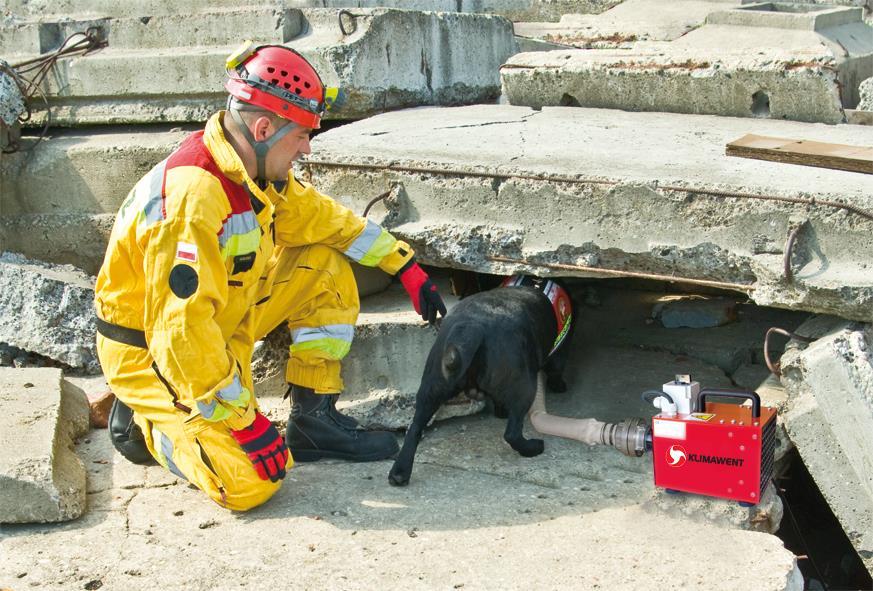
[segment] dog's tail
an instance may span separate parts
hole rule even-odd
[[[452,327],[446,339],[447,343],[443,354],[441,367],[443,376],[448,382],[456,382],[464,375],[471,364],[482,343],[483,335],[482,328],[461,324]]]

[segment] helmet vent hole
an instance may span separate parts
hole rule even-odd
[[[308,82],[304,82],[304,87],[308,89],[311,87],[310,83]]]
[[[267,72],[272,74],[273,73],[275,72],[275,68],[273,67],[267,67]]]
[[[288,72],[283,70],[282,72],[281,70],[281,76],[286,77],[288,76]]]
[[[298,82],[300,81],[300,77],[298,75],[294,75],[293,78],[294,82]]]
[[[298,87],[296,88],[295,89],[295,93],[299,95],[303,93],[302,92],[300,88]]]

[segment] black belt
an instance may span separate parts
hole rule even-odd
[[[95,316],[97,332],[107,338],[120,343],[144,349],[148,348],[144,331],[133,329],[110,323],[103,320]]]
[[[133,329],[107,322],[95,316],[97,332],[107,338],[120,343],[144,349],[148,349],[144,331]],[[172,398],[173,404],[176,408],[188,414],[192,412],[191,408],[179,402],[175,391],[163,376],[158,369],[157,364],[153,362],[152,367],[160,381],[164,384]]]

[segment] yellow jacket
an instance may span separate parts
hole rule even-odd
[[[356,262],[395,274],[413,255],[411,248],[374,223],[360,217],[290,174],[283,193],[276,192],[272,186],[262,192],[246,172],[242,162],[225,137],[221,123],[224,111],[210,118],[204,131],[193,134],[135,185],[119,210],[94,291],[97,315],[107,322],[144,331],[154,369],[168,388],[168,397],[197,409],[206,420],[223,421],[232,429],[244,428],[255,418],[251,384],[242,383],[242,365],[250,360],[236,358],[229,342],[252,344],[254,326],[243,326],[244,316],[257,299],[259,279],[276,246],[294,247],[321,243],[340,251]]]

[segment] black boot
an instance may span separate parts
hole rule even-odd
[[[143,434],[139,426],[133,421],[133,411],[116,397],[111,408],[108,421],[109,433],[113,445],[120,454],[134,464],[147,464],[156,463],[146,445]]]
[[[389,432],[379,431],[368,432],[360,429],[356,420],[341,414],[335,407],[335,402],[338,395],[316,395],[312,389],[294,385],[291,389],[292,407],[287,426],[285,439],[295,461],[304,462],[317,460],[323,458],[334,458],[360,462],[386,459],[396,454],[399,448],[396,437]]]

